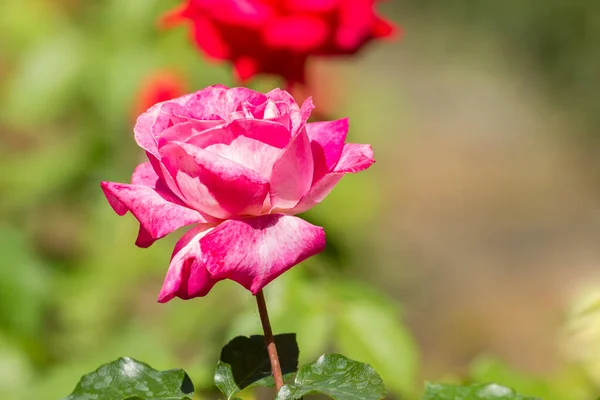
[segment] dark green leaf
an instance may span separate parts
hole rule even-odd
[[[82,377],[72,394],[64,400],[178,400],[191,399],[194,391],[193,385],[187,374],[181,369],[162,371],[155,370],[146,364],[130,358],[120,358],[113,362],[103,365],[95,371]]]
[[[426,392],[422,400],[540,400],[537,398],[524,396],[516,393],[513,389],[493,383],[465,385],[466,386],[434,383],[426,383]]]
[[[338,354],[322,355],[316,362],[304,366],[300,368],[293,384],[285,385],[279,392],[276,400],[287,400],[298,399],[309,393],[321,393],[338,400],[379,400],[385,396],[386,390],[381,378],[370,365],[352,360]]]
[[[252,385],[274,386],[269,358],[263,335],[254,335],[249,337],[239,336],[230,341],[222,350],[220,360],[215,371],[214,380],[215,384],[228,400],[245,388]],[[296,334],[282,334],[274,336],[282,371],[284,375],[296,372],[298,367],[299,350],[296,341]]]

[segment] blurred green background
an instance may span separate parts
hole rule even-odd
[[[345,178],[331,196],[306,216],[328,232],[328,251],[300,265],[269,286],[266,293],[275,332],[297,332],[303,363],[328,350],[371,363],[386,381],[392,398],[417,397],[424,379],[496,381],[547,399],[589,399],[600,393],[600,364],[594,357],[600,350],[600,158],[595,155],[600,151],[600,4],[596,1],[400,0],[383,4],[379,10],[404,28],[402,41],[373,44],[355,59],[319,60],[309,64],[316,109],[332,117],[351,117],[350,141],[374,144],[377,162],[368,172]],[[156,17],[179,2],[163,0],[1,0],[0,5],[0,377],[0,399],[59,399],[69,394],[82,374],[120,356],[133,356],[160,370],[183,366],[194,379],[200,398],[218,398],[212,387],[212,374],[221,346],[236,335],[261,332],[253,298],[236,283],[221,283],[204,299],[155,303],[177,234],[142,250],[133,246],[138,226],[131,214],[120,219],[111,210],[98,187],[101,180],[127,182],[135,165],[144,157],[132,139],[132,114],[142,80],[157,70],[172,69],[186,79],[189,92],[218,82],[234,86],[228,66],[209,64],[194,49],[184,28],[158,31]],[[251,87],[267,91],[278,82],[259,78]]]

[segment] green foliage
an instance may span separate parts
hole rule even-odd
[[[423,400],[542,400],[532,397],[523,396],[510,388],[493,383],[465,385],[464,386],[447,384],[433,383],[426,383],[426,391]]]
[[[266,293],[272,325],[283,331],[296,331],[301,354],[301,364],[315,359],[323,350],[330,348],[351,358],[369,363],[380,374],[391,391],[409,396],[415,393],[419,366],[419,357],[416,345],[407,329],[401,322],[401,315],[396,304],[368,286],[343,279],[327,279],[323,277],[318,283],[308,278],[306,273],[299,269],[293,269],[278,279],[278,286],[266,288]],[[254,309],[248,309],[247,313],[231,326],[230,335],[255,332],[260,328]],[[278,302],[269,302],[269,298],[276,298]]]
[[[215,372],[214,379],[215,384],[228,400],[232,398],[245,388],[253,385],[274,387],[274,382],[270,362],[265,343],[264,335],[254,335],[249,337],[236,337],[222,349],[221,356]],[[277,348],[281,370],[284,376],[296,372],[298,367],[299,350],[294,334],[281,334],[275,336],[275,343]]]
[[[318,393],[325,394],[332,398],[339,400],[379,400],[385,396],[386,390],[382,379],[370,365],[352,360],[338,354],[329,354],[321,356],[317,361],[300,368],[293,383],[283,386],[275,400],[286,400],[299,399],[307,394]]]
[[[143,363],[130,358],[121,358],[113,362],[103,365],[93,372],[82,377],[72,394],[64,400],[184,400],[192,398],[194,390],[191,380],[183,370],[172,370],[160,372]]]

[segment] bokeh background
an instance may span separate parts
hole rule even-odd
[[[318,110],[332,118],[350,116],[350,141],[374,144],[377,162],[368,172],[345,178],[331,196],[305,217],[325,227],[329,238],[327,251],[297,267],[269,286],[266,292],[275,332],[297,332],[303,363],[328,350],[373,364],[387,383],[391,398],[418,398],[423,380],[496,381],[547,399],[590,399],[600,394],[600,134],[600,3],[594,0],[496,1],[399,0],[383,3],[379,10],[404,28],[402,41],[374,43],[354,59],[318,60],[309,64],[312,93]],[[212,374],[221,346],[236,335],[261,332],[252,296],[234,283],[221,283],[204,299],[155,303],[177,234],[160,241],[147,250],[133,246],[138,226],[132,216],[116,217],[99,190],[100,180],[126,181],[143,155],[132,139],[135,108],[145,79],[158,71],[175,71],[190,92],[218,82],[234,86],[228,66],[207,63],[194,49],[184,28],[160,32],[155,19],[178,2],[167,0],[1,0],[0,15],[0,399],[59,399],[69,394],[82,374],[120,356],[133,356],[159,369],[186,367],[203,398],[218,398],[212,387]],[[272,79],[257,79],[250,86],[265,91],[280,83]]]

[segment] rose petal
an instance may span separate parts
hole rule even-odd
[[[347,117],[339,120],[310,123],[306,125],[307,134],[311,142],[311,148],[315,165],[315,169],[313,182],[317,181],[333,169],[338,162],[342,153],[349,126]]]
[[[281,48],[299,52],[308,52],[318,48],[324,44],[327,38],[329,32],[329,28],[324,20],[316,17],[311,16],[305,15],[288,16],[271,19],[266,25],[263,31],[265,44],[276,49]]]
[[[322,13],[330,11],[337,7],[340,1],[341,0],[287,0],[286,4],[289,9],[294,12],[303,12]]]
[[[258,215],[262,208],[263,203],[269,189],[269,182],[263,178],[257,173],[239,164],[211,152],[190,144],[178,142],[174,142],[161,147],[161,162],[176,184],[189,206],[218,218],[227,218],[237,215]]]
[[[208,220],[197,211],[184,206],[177,198],[170,193],[154,189],[152,187],[138,184],[125,184],[110,182],[102,182],[101,187],[109,203],[118,215],[123,215],[129,210],[140,223],[141,228],[136,243],[139,247],[148,247],[156,240],[183,226],[199,222],[204,223]]]
[[[339,18],[340,26],[336,34],[336,44],[345,51],[350,52],[356,51],[366,40],[370,39],[371,28],[374,19],[373,0],[354,0],[352,1],[345,1],[341,3]]]
[[[186,143],[205,149],[244,166],[258,173],[265,179],[269,178],[275,162],[280,156],[284,148],[290,141],[290,132],[278,122],[250,119],[232,121],[231,123],[189,137]]]
[[[346,173],[354,173],[359,172],[368,168],[375,162],[372,149],[370,145],[347,143],[344,147],[340,159],[332,172],[327,174],[313,184],[308,192],[293,209],[285,211],[291,214],[298,214],[306,211],[318,204],[329,194]]]
[[[370,145],[364,144],[347,143],[345,144],[338,162],[334,169],[334,173],[355,173],[366,169],[372,165],[375,161],[373,157],[373,151]]]
[[[150,162],[145,162],[138,165],[134,170],[132,177],[132,184],[137,185],[144,185],[156,189],[159,184],[159,177],[152,166]]]
[[[214,279],[230,279],[237,282],[255,294],[271,281],[295,265],[309,257],[321,252],[325,246],[325,234],[322,228],[313,225],[299,218],[278,214],[270,214],[253,218],[229,220],[225,221],[200,240],[205,267]]]
[[[166,302],[175,297],[186,299],[205,296],[218,281],[228,278],[239,283],[254,294],[258,293],[263,287],[289,269],[309,257],[321,252],[325,246],[325,234],[323,229],[298,218],[279,214],[272,214],[246,219],[234,219],[228,220],[215,227],[207,225],[196,227],[179,240],[174,251],[167,275],[159,296],[159,302]]]
[[[284,209],[294,207],[303,196],[307,193],[311,186],[313,175],[314,165],[309,140],[305,129],[302,129],[291,141],[274,164],[271,176],[269,180],[271,184],[270,195],[271,204],[274,209]]]
[[[259,63],[257,59],[253,57],[249,56],[240,56],[233,59],[235,76],[238,82],[242,83],[242,84],[246,82],[259,72]]]
[[[233,25],[256,26],[262,26],[268,20],[272,18],[273,10],[271,6],[260,1],[236,0],[213,0],[211,5],[205,5],[202,7],[204,12],[212,12],[212,17],[225,23]]]
[[[205,296],[219,279],[212,278],[203,263],[202,255],[200,247],[200,239],[211,231],[212,225],[199,225],[185,234],[176,244],[166,276],[158,298],[159,303],[165,303],[175,297],[183,299]]]
[[[186,95],[155,105],[139,116],[134,127],[135,139],[139,146],[158,159],[157,137],[171,126],[194,120],[198,123],[203,123],[205,128],[215,126],[224,121],[223,115],[228,115],[227,104],[228,100],[226,93],[230,89],[223,85],[214,85],[191,94]]]
[[[383,18],[376,17],[372,29],[372,34],[374,38],[388,38],[392,39],[396,38],[402,34],[402,30],[386,20],[382,19]]]
[[[193,26],[192,35],[194,41],[201,50],[204,51],[207,56],[219,60],[225,60],[229,58],[231,54],[231,50],[229,45],[223,38],[221,34],[211,21],[210,19],[200,16],[196,16],[192,21]]]
[[[187,95],[165,102],[156,104],[138,117],[134,129],[134,136],[138,145],[145,150],[156,157],[158,157],[157,141],[156,138],[161,132],[174,124],[188,120],[190,116],[189,111],[183,106],[186,100],[193,95]]]

